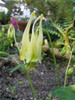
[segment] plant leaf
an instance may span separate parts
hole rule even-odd
[[[13,94],[14,88],[15,87],[10,86],[9,85],[9,89]]]
[[[75,76],[73,76],[72,80],[73,78],[73,84],[75,84]]]
[[[67,87],[63,88],[65,87],[61,87],[59,88],[54,88],[52,91],[52,95],[58,97],[62,99],[60,100],[75,100],[75,93],[73,92],[72,91],[70,87]]]
[[[12,73],[17,70],[23,67],[25,67],[25,65],[24,64],[20,64],[18,65],[14,68],[10,69],[11,74]]]

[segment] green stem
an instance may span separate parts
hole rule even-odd
[[[15,57],[13,57],[9,54],[5,52],[0,51],[0,54],[5,54],[12,58],[18,65],[20,63],[15,59],[13,58]]]
[[[16,87],[18,84],[19,83],[16,83],[13,89],[13,92],[11,91],[12,92],[10,100],[12,100],[13,95]]]
[[[20,51],[20,49],[17,42],[16,37],[14,35],[15,46],[17,47],[18,51]]]
[[[24,69],[26,72],[29,82],[33,92],[35,99],[38,100],[33,86],[29,75],[28,71],[26,67],[24,67]],[[19,63],[20,62],[16,61],[16,59],[15,59],[10,55],[8,53],[2,52],[0,50],[0,54],[5,54],[12,58],[18,65]],[[10,100],[12,100],[13,93],[12,95]],[[24,62],[24,64],[25,64],[25,63]]]
[[[73,48],[72,49],[69,60],[67,67],[65,74],[64,86],[65,88],[67,78],[67,74],[71,61],[72,56]]]
[[[12,100],[13,94],[11,94],[11,96],[10,100]]]
[[[58,86],[59,87],[60,87],[60,83],[59,76],[58,69],[55,56],[52,43],[51,40],[51,38],[47,30],[46,29],[42,29],[47,33],[48,39],[49,37],[49,42],[51,46],[52,50],[53,57],[56,69],[57,76]]]
[[[29,73],[25,65],[24,69],[26,72],[27,77],[29,82],[34,95],[35,99],[38,100],[36,94],[33,86],[31,81]],[[24,62],[24,64],[25,64],[25,63]]]

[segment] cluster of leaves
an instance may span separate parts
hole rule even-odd
[[[69,37],[70,41],[75,41],[75,29],[72,29],[69,33]]]
[[[7,13],[3,12],[0,12],[0,23],[3,24],[7,24],[10,20],[10,19],[13,9],[14,4],[18,2],[14,1],[9,1],[11,2],[6,2],[5,6],[8,10],[8,12]]]
[[[7,52],[12,53],[18,53],[17,49],[14,47],[12,50],[11,47],[12,49],[10,41],[8,39],[7,34],[8,26],[10,25],[4,25],[0,30],[0,51],[6,52],[9,53]],[[7,55],[3,54],[4,55],[0,55],[4,57]],[[11,50],[10,51],[10,49],[11,49]]]
[[[10,19],[10,14],[9,13],[5,14],[5,12],[0,12],[0,23],[3,24],[7,24]]]
[[[43,21],[42,24],[42,28],[47,30],[50,35],[52,41],[53,41],[57,40],[60,34],[59,35],[57,30],[55,30],[55,29],[52,25],[50,21]],[[48,39],[47,33],[44,31],[43,32],[44,37],[42,38],[47,39]],[[37,27],[39,23],[37,21],[36,27]],[[56,36],[56,34],[57,34],[57,35]]]
[[[5,6],[8,10],[8,12],[11,16],[13,10],[13,6],[18,2],[14,0],[12,0],[9,2],[10,1],[6,2]]]
[[[5,32],[5,30],[0,30],[0,51],[5,51],[5,48],[9,46],[9,41],[7,40],[7,36]]]
[[[63,87],[53,88],[51,93],[53,96],[57,96],[58,97],[62,100],[72,100],[70,99],[75,100],[75,77],[73,77],[73,83],[74,85]]]
[[[38,0],[37,2],[34,0],[23,0],[23,2],[27,3],[28,7],[30,8],[31,12],[34,11],[35,11],[38,16],[40,14],[43,13],[45,17],[46,16],[53,18],[51,19],[59,20],[57,19],[64,20],[65,18],[70,19],[72,19],[74,15],[73,8],[74,4],[73,0]]]
[[[3,29],[4,30],[0,30],[0,51],[7,51],[7,48],[9,48],[10,44],[8,40],[7,41],[7,36],[5,30]],[[3,56],[5,56],[4,54]]]
[[[53,88],[51,92],[49,95],[49,96],[48,100],[52,100],[52,97],[51,99],[50,96],[51,94],[51,97],[54,96],[59,98],[59,100],[72,100],[70,99],[75,100],[75,66],[73,67],[69,68],[71,60],[73,49],[75,49],[75,46],[74,46],[71,52],[70,59],[69,57],[69,61],[65,74],[65,80],[66,78],[67,80],[67,75],[73,76],[72,77],[73,81],[73,85],[66,86],[66,83],[65,85],[66,80],[64,82],[64,86],[58,86],[57,88]],[[74,64],[75,65],[75,62],[73,62]]]

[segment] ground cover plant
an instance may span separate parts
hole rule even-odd
[[[42,29],[42,25],[43,15],[42,13],[35,21],[33,25],[32,30],[31,38],[29,38],[29,33],[30,27],[32,20],[35,15],[33,12],[31,15],[31,17],[27,25],[22,38],[22,42],[21,49],[18,45],[15,35],[15,30],[12,24],[10,24],[10,26],[8,30],[8,38],[10,42],[11,46],[13,46],[13,41],[14,39],[14,43],[16,47],[17,47],[19,51],[19,55],[20,59],[22,62],[21,64],[15,59],[10,55],[7,53],[0,51],[0,54],[5,54],[11,57],[17,64],[18,65],[14,68],[12,68],[10,72],[12,73],[21,68],[24,70],[25,70],[27,77],[31,87],[32,91],[34,95],[34,99],[33,97],[32,100],[38,100],[38,98],[35,91],[33,86],[31,80],[29,73],[29,70],[36,70],[36,67],[34,66],[35,62],[37,62],[41,63],[42,58],[41,53],[42,53],[43,39],[43,32],[41,31],[45,31],[47,34],[49,41],[50,46],[51,46],[54,62],[56,70],[57,78],[58,88],[53,89],[49,96],[50,97],[46,99],[45,97],[45,100],[52,100],[52,96],[56,96],[60,98],[60,100],[70,100],[69,97],[74,99],[75,98],[74,94],[75,96],[74,90],[75,92],[74,87],[74,85],[68,86],[67,88],[66,84],[67,78],[67,72],[68,74],[72,72],[68,70],[70,65],[71,61],[72,54],[75,49],[75,45],[73,45],[71,49],[68,49],[70,57],[69,60],[66,71],[65,75],[64,86],[65,87],[61,87],[60,84],[60,80],[58,70],[58,68],[54,52],[53,47],[50,36],[47,30],[46,29]],[[14,88],[10,87],[10,89],[12,93],[10,100],[13,100],[12,94],[13,95]],[[39,22],[39,24],[35,31],[34,32],[35,26],[35,25],[38,20]],[[66,91],[66,95],[68,95],[67,92],[68,90],[70,94],[71,95],[67,96],[67,97],[63,94],[65,94]],[[74,70],[75,72],[74,66],[72,71],[73,77],[74,75]],[[62,93],[63,95],[61,95]],[[74,78],[73,79],[74,81]]]

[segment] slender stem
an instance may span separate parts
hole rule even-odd
[[[0,51],[0,54],[5,54],[12,58],[18,65],[20,63],[15,59],[13,58],[15,57],[13,57],[9,54],[5,52]]]
[[[65,74],[64,86],[65,88],[67,78],[67,74],[71,61],[73,48],[72,49],[69,60],[67,67]]]
[[[19,83],[16,83],[13,89],[13,92],[12,92],[10,100],[12,100],[13,95],[16,87],[18,84]]]
[[[36,94],[33,86],[31,81],[29,73],[25,65],[24,69],[26,72],[27,77],[29,82],[34,95],[35,99],[38,100]]]
[[[59,87],[60,87],[60,83],[59,76],[58,69],[55,56],[52,43],[51,40],[51,38],[47,30],[46,29],[42,29],[47,33],[48,39],[49,37],[49,42],[51,46],[52,50],[53,57],[56,69],[57,76],[58,86]]]
[[[11,94],[11,96],[10,100],[12,100],[13,94]]]
[[[74,28],[73,24],[71,25],[67,28],[65,32],[65,35],[68,39],[68,32],[73,28]]]
[[[20,51],[20,49],[17,42],[16,37],[14,35],[15,46],[17,47],[18,51]]]

